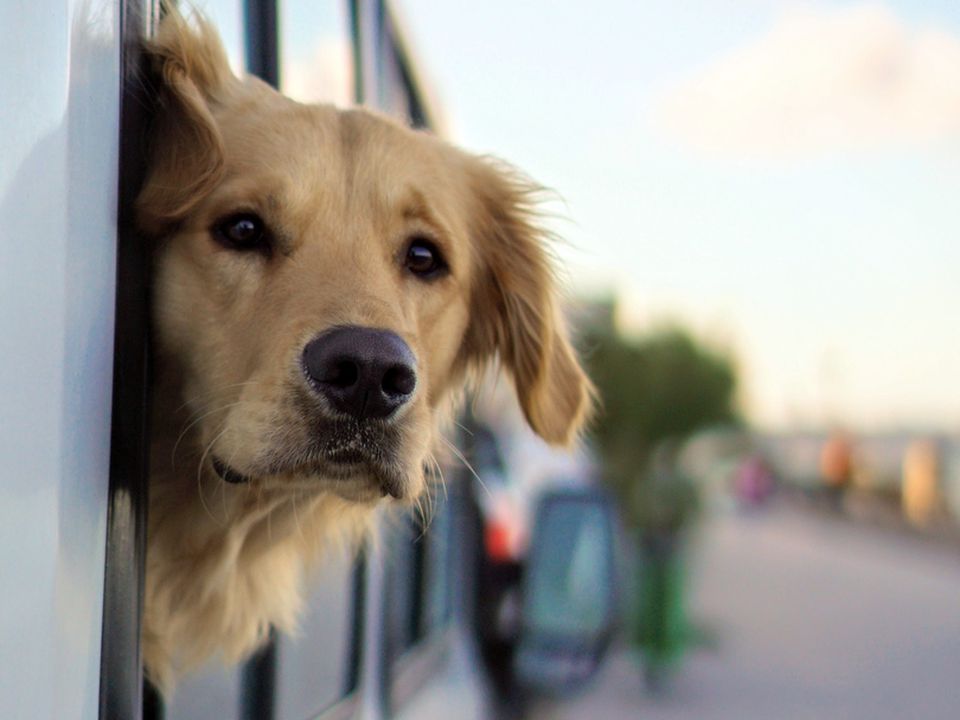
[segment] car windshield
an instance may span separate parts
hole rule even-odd
[[[531,631],[552,635],[586,635],[600,632],[607,618],[612,572],[606,547],[610,541],[609,528],[601,505],[575,500],[554,502],[540,519],[537,538],[536,561],[531,564],[527,589],[528,621]]]

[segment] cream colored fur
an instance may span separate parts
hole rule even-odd
[[[283,461],[303,455],[318,422],[299,363],[304,344],[327,328],[346,324],[388,329],[403,337],[418,360],[418,387],[412,400],[389,422],[394,454],[387,470],[405,505],[416,501],[425,489],[424,471],[439,441],[439,428],[471,374],[497,358],[514,379],[518,398],[532,427],[551,443],[570,444],[590,408],[590,388],[572,352],[557,307],[552,269],[531,201],[537,189],[508,166],[464,153],[425,133],[416,132],[369,111],[297,104],[254,78],[233,76],[215,33],[205,21],[170,14],[147,49],[159,87],[159,107],[151,135],[150,167],[137,207],[139,226],[155,245],[154,316],[156,363],[143,650],[147,675],[166,693],[179,675],[214,655],[235,663],[256,648],[272,625],[289,632],[296,626],[304,572],[330,542],[353,542],[363,534],[370,512],[382,500],[376,478],[341,478]],[[264,219],[276,240],[273,253],[239,252],[217,242],[210,231],[225,215],[252,211]],[[411,237],[427,236],[445,253],[449,275],[427,282],[410,274],[401,262]],[[245,485],[225,484],[212,469],[213,456],[253,479]],[[354,441],[369,450],[374,440],[358,436]]]

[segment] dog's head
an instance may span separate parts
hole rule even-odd
[[[470,373],[497,357],[511,374],[529,425],[550,443],[567,444],[576,435],[589,406],[589,385],[575,358],[558,311],[551,266],[531,203],[532,185],[506,166],[464,153],[429,135],[411,130],[369,112],[295,103],[254,78],[238,79],[230,71],[218,39],[201,21],[192,26],[173,16],[147,50],[162,88],[147,179],[137,205],[140,227],[157,242],[154,317],[160,361],[176,369],[206,463],[226,481],[327,490],[364,502],[387,494],[410,499],[423,490],[424,466],[436,437],[437,420]]]

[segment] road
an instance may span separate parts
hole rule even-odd
[[[530,715],[536,720],[637,718],[653,720],[953,720],[960,717],[960,548],[809,511],[781,507],[756,516],[726,515],[715,519],[701,532],[694,562],[691,590],[692,617],[717,635],[716,648],[692,652],[663,695],[657,698],[645,692],[636,666],[625,653],[614,654],[590,691],[565,705],[542,703]]]

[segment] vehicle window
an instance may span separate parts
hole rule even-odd
[[[419,515],[409,515],[390,532],[390,554],[388,574],[388,594],[386,626],[388,659],[392,662],[447,622],[449,615],[449,550],[450,516],[441,487],[431,490],[439,496],[432,500],[433,510],[426,525]]]
[[[494,432],[486,426],[478,424],[472,433],[471,464],[481,476],[485,478],[490,477],[497,480],[504,481],[506,473],[506,465],[499,442]]]
[[[438,488],[432,491],[437,495],[434,513],[425,534],[426,544],[424,571],[424,600],[422,612],[422,624],[425,636],[446,624],[450,611],[450,578],[451,516],[449,507],[443,488]]]
[[[382,110],[395,117],[415,126],[421,126],[425,124],[420,108],[413,95],[412,84],[408,69],[400,52],[395,43],[394,35],[388,23],[385,28],[380,61],[382,76],[379,86],[379,105]]]
[[[226,720],[240,717],[241,673],[239,667],[227,668],[214,662],[198,673],[188,675],[181,681],[173,695],[168,700],[165,707],[165,720],[208,720],[212,718],[222,718]]]
[[[356,684],[355,660],[359,657],[353,646],[357,613],[361,612],[354,589],[357,566],[352,554],[345,550],[330,555],[313,577],[298,631],[295,635],[277,634],[275,639],[274,716],[277,720],[303,720],[314,717],[350,693]],[[198,673],[187,674],[165,707],[165,720],[209,720],[213,718],[228,720],[242,716],[244,666],[225,668],[214,661]]]
[[[347,2],[293,2],[281,0],[279,4],[279,22],[281,66],[281,91],[300,102],[330,102],[340,105],[350,105],[354,99],[354,79],[352,34]]]
[[[393,661],[414,645],[418,637],[420,629],[419,606],[424,540],[419,536],[418,521],[411,513],[393,528],[388,531],[390,552],[388,575],[388,595],[386,625],[386,646],[389,659]]]
[[[606,559],[605,547],[609,543],[608,528],[602,506],[586,506],[578,501],[559,502],[544,517],[544,526],[538,529],[540,542],[538,562],[531,564],[528,598],[530,629],[548,634],[597,632],[606,620],[605,605],[597,601],[599,589],[611,588],[612,582],[612,569]]]
[[[330,554],[313,577],[305,611],[300,619],[299,630],[295,635],[280,635],[277,642],[276,720],[302,720],[313,717],[349,693],[355,681],[354,655],[352,645],[356,617],[363,609],[355,607],[354,578],[356,564],[352,553],[345,549]]]

